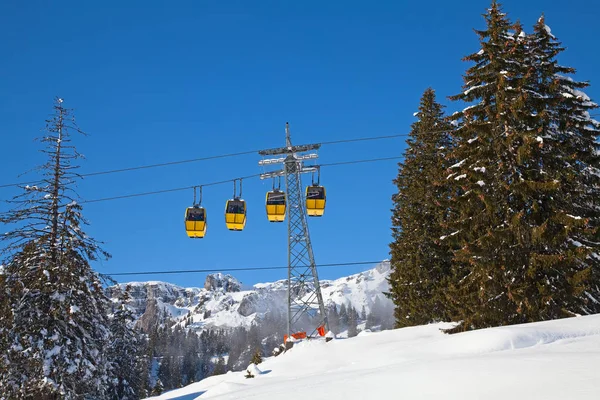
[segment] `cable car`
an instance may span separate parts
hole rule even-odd
[[[306,187],[306,208],[308,216],[314,216],[319,217],[323,215],[325,209],[326,199],[326,192],[324,187],[319,185],[314,184]]]
[[[275,190],[267,192],[266,197],[266,209],[267,217],[270,222],[282,222],[285,220],[286,206],[286,201],[285,192],[275,189]]]
[[[246,202],[242,199],[238,198],[234,198],[227,201],[225,209],[225,220],[227,228],[234,231],[240,231],[244,229],[246,221]]]
[[[207,223],[206,218],[207,216],[206,211],[203,207],[195,206],[193,207],[187,207],[185,214],[185,224],[186,232],[190,238],[202,238],[206,235]]]

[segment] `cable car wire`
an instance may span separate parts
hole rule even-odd
[[[93,172],[82,174],[78,174],[78,177],[82,178],[103,175],[126,172],[146,169],[163,167],[188,163],[240,156],[252,154],[257,154],[259,150],[253,150],[247,151],[203,157],[191,159],[144,165],[110,170]],[[356,138],[332,141],[320,142],[321,145],[326,145],[364,141],[389,139],[410,136],[410,134],[398,134],[392,135]],[[13,183],[0,185],[0,188],[27,185],[34,185],[43,181],[39,180],[37,181],[33,181]],[[424,133],[435,133],[446,132],[444,131],[433,131]]]
[[[97,199],[80,201],[80,204],[94,203],[129,198],[146,196],[193,189],[193,188],[199,186],[211,186],[229,183],[235,181],[233,180],[246,179],[260,177],[261,174],[255,174],[247,176],[209,183],[205,183],[200,185],[194,185],[176,188],[160,190],[148,192],[136,193],[127,195],[115,196]],[[391,160],[404,158],[401,156],[394,156],[392,157],[387,157],[363,160],[358,160],[341,162],[322,164],[320,166],[329,166],[344,165],[364,163]]]
[[[376,140],[389,139],[403,137],[407,137],[411,134],[396,134],[394,135],[388,135],[372,137],[357,138],[331,141],[320,142],[321,145],[325,145],[345,143]],[[423,132],[418,132],[424,134],[429,134],[442,133],[452,131],[446,128],[446,130],[442,130]]]
[[[133,167],[125,168],[103,171],[94,172],[80,175],[82,177],[86,177],[102,175],[125,172],[144,169],[155,168],[194,162],[210,160],[222,158],[234,157],[244,155],[250,154],[254,154],[258,153],[258,150],[254,150],[250,151],[247,151],[220,155],[210,156],[192,159],[168,162]]]
[[[91,200],[80,201],[81,204],[87,203],[91,203],[114,200],[121,199],[144,196],[159,194],[178,191],[193,189],[194,187],[203,186],[203,187],[223,184],[233,182],[234,180],[254,178],[260,176],[260,174],[254,174],[239,178],[231,179],[209,183],[204,183],[200,185],[195,185],[189,186],[170,189],[159,190],[155,191],[131,194],[127,195],[116,196]]]
[[[170,274],[198,273],[215,272],[251,271],[262,270],[266,270],[287,269],[287,266],[266,266],[264,267],[250,267],[228,268],[190,269],[192,270],[174,270],[152,271],[129,272],[125,272],[102,274],[109,276],[120,276],[143,275]],[[337,263],[320,264],[315,267],[329,267],[350,266],[359,265],[376,264],[390,260],[386,260],[353,262]]]

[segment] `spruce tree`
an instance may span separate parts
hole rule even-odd
[[[349,316],[346,304],[344,303],[343,303],[340,308],[339,315],[340,325],[343,327],[347,327],[349,319]]]
[[[164,386],[162,382],[159,377],[156,382],[151,392],[151,395],[154,396],[158,396],[162,394],[164,390]]]
[[[562,66],[557,61],[557,57],[564,49],[541,17],[535,25],[533,34],[527,36],[527,63],[529,70],[523,79],[521,104],[525,110],[521,144],[517,151],[521,180],[516,191],[521,197],[521,206],[519,230],[529,243],[521,248],[527,272],[516,278],[506,289],[524,320],[533,321],[600,312],[600,278],[598,266],[600,207],[599,147],[600,124],[590,117],[590,111],[599,107],[582,91],[589,83],[575,81],[569,75],[576,73],[574,68]]]
[[[225,374],[227,371],[225,361],[223,357],[224,356],[219,356],[217,362],[214,366],[213,372],[212,375],[218,375]]]
[[[0,313],[1,339],[3,363],[10,363],[10,368],[0,372],[0,392],[11,398],[30,396],[34,398],[104,398],[114,377],[107,358],[107,346],[110,335],[108,315],[109,303],[104,293],[99,276],[91,268],[89,262],[99,257],[109,257],[95,241],[84,233],[83,227],[86,223],[81,214],[81,206],[77,203],[73,190],[76,166],[73,161],[80,156],[70,142],[70,132],[80,132],[75,124],[70,110],[64,108],[61,98],[55,100],[53,116],[47,121],[46,133],[41,139],[47,161],[40,169],[42,176],[39,184],[23,187],[23,193],[9,202],[15,207],[0,216],[0,223],[17,226],[0,237],[4,245],[1,253],[6,257],[3,292],[5,307]]]
[[[351,305],[348,309],[348,336],[349,338],[354,337],[358,334],[358,326],[357,328],[358,320],[358,312]]]
[[[590,119],[588,111],[596,107],[580,89],[586,86],[562,75],[575,70],[557,65],[555,57],[562,49],[542,20],[536,24],[534,35],[526,35],[518,24],[512,25],[494,1],[486,16],[487,29],[479,32],[482,50],[465,58],[475,63],[465,74],[465,91],[452,99],[474,103],[456,115],[459,126],[455,133],[458,144],[452,155],[458,162],[451,167],[448,180],[452,195],[449,209],[451,218],[446,239],[457,248],[453,264],[453,276],[447,295],[453,319],[463,322],[453,331],[534,321],[600,311],[593,299],[598,299],[597,261],[593,256],[598,247],[598,157],[597,148],[598,124]]]
[[[251,360],[252,363],[257,365],[261,363],[262,363],[262,352],[260,348],[257,348],[253,355],[252,359]]]
[[[523,48],[523,34],[514,34],[512,25],[495,0],[485,15],[487,30],[476,31],[480,39],[481,50],[464,58],[476,64],[468,69],[464,77],[465,84],[463,93],[450,98],[472,104],[453,116],[459,123],[454,133],[456,146],[450,157],[457,162],[451,166],[447,180],[451,195],[449,206],[449,230],[441,237],[455,248],[451,280],[447,292],[447,304],[453,320],[463,321],[455,330],[499,325],[508,321],[521,322],[516,309],[508,297],[505,285],[520,268],[517,258],[519,253],[514,251],[515,233],[510,224],[518,213],[513,187],[520,180],[515,151],[522,118],[518,115],[513,115],[519,94],[519,86],[526,69]]]
[[[390,246],[392,272],[389,279],[390,285],[389,296],[396,306],[395,313],[397,327],[416,325],[448,319],[443,293],[445,282],[450,272],[451,251],[446,242],[439,240],[445,231],[444,225],[447,218],[447,203],[449,195],[445,180],[449,163],[447,155],[452,146],[450,135],[451,126],[444,116],[443,107],[436,101],[434,89],[429,88],[423,93],[417,115],[418,121],[412,125],[403,162],[399,163],[399,173],[394,181],[399,191],[393,196],[394,206],[392,210],[393,240]]]
[[[134,316],[132,311],[128,308],[127,304],[130,299],[129,288],[122,289],[118,287],[117,303],[116,308],[111,319],[110,328],[112,335],[108,353],[116,379],[112,386],[112,397],[120,399],[132,399],[140,397],[146,389],[149,369],[148,365],[149,361],[145,355],[144,337],[134,329]]]

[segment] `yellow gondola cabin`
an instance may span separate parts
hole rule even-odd
[[[225,209],[225,219],[226,225],[229,230],[240,231],[244,229],[246,221],[246,202],[241,199],[233,199],[227,201]]]
[[[266,209],[267,217],[270,222],[282,222],[285,220],[286,206],[286,199],[285,192],[277,190],[267,192],[266,197]]]
[[[308,216],[314,216],[319,217],[323,215],[325,209],[326,199],[326,192],[324,186],[315,185],[311,185],[306,187],[306,208]]]
[[[186,232],[190,238],[202,238],[205,236],[207,227],[206,214],[206,210],[202,207],[187,207],[185,215],[185,224]]]

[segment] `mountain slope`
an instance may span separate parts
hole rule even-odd
[[[129,304],[143,327],[149,325],[157,319],[171,318],[191,329],[200,331],[209,328],[231,328],[242,327],[249,328],[254,322],[263,318],[269,313],[284,316],[287,310],[286,280],[276,282],[255,284],[250,290],[242,290],[239,281],[230,275],[212,274],[207,276],[204,288],[185,288],[167,283],[154,281],[146,282],[133,282],[118,285],[122,288],[129,286],[131,295]],[[338,308],[343,304],[352,305],[359,313],[363,307],[368,314],[375,303],[388,305],[391,310],[391,303],[383,294],[388,288],[387,278],[390,272],[390,266],[387,260],[370,270],[335,280],[322,280],[321,284],[324,301],[327,308],[332,308],[335,304]],[[110,288],[109,295],[114,294],[115,288]]]

